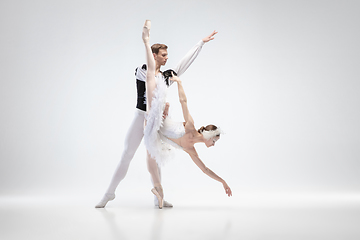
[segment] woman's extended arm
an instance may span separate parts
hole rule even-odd
[[[178,77],[173,75],[173,72],[171,80],[177,82],[178,86],[179,101],[180,101],[185,122],[191,126],[193,127],[194,123],[193,119],[189,112],[187,104],[187,98],[182,85],[181,81]]]
[[[184,151],[188,153],[194,162],[205,174],[214,179],[222,183],[226,193],[229,197],[232,196],[232,192],[230,188],[224,180],[216,174],[210,169],[206,167],[199,157],[194,147],[190,149],[184,149]]]

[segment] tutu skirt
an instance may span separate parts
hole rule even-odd
[[[165,120],[163,117],[163,113],[165,106],[166,102],[166,98],[167,88],[165,82],[159,79],[157,82],[157,86],[153,93],[153,98],[151,104],[151,109],[147,112],[146,117],[146,125],[144,131],[144,142],[147,150],[153,159],[154,158],[159,165],[164,165],[172,156],[175,148],[183,149],[175,143],[168,138],[176,139],[181,137],[185,134],[185,130],[182,122],[178,122],[172,121],[169,115]]]

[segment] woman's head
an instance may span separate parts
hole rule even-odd
[[[202,127],[197,131],[201,134],[202,134],[205,140],[204,142],[208,148],[209,147],[214,146],[216,141],[220,138],[221,130],[217,127],[214,125],[207,125],[206,127]]]

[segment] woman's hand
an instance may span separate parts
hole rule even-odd
[[[163,119],[167,119],[166,118],[168,115],[169,108],[169,104],[167,101],[163,112]]]
[[[214,35],[218,33],[219,32],[213,31],[213,33],[206,37],[201,40],[205,43],[209,42],[209,41],[214,39]]]
[[[171,72],[172,76],[170,79],[170,80],[178,83],[182,83],[181,82],[180,78],[174,75],[173,72]]]
[[[232,196],[232,192],[230,188],[226,183],[225,181],[223,184],[223,188],[224,187],[226,193],[229,197]]]

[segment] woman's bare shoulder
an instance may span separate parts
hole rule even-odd
[[[197,133],[197,131],[193,123],[189,122],[185,122],[184,124],[185,132],[188,133],[194,133],[194,135],[196,131]]]

